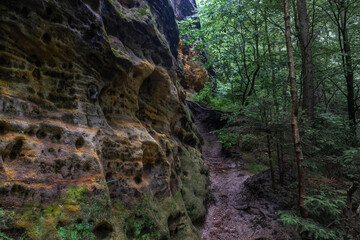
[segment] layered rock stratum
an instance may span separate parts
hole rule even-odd
[[[193,223],[203,219],[206,211],[204,204],[206,196],[207,172],[200,150],[201,138],[193,124],[190,113],[185,103],[186,94],[180,83],[185,81],[188,74],[184,69],[185,57],[178,53],[179,35],[174,12],[180,17],[182,1],[154,0],[1,0],[0,5],[0,238],[33,239],[87,239],[201,239]]]

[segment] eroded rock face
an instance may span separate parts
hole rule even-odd
[[[35,239],[57,239],[76,230],[74,226],[83,225],[86,230],[100,239],[110,237],[124,239],[145,236],[155,239],[198,239],[199,235],[193,226],[190,217],[200,219],[204,213],[205,186],[207,177],[199,151],[200,142],[184,103],[185,93],[179,82],[185,77],[182,65],[178,58],[178,33],[173,10],[169,1],[109,0],[72,0],[50,1],[40,0],[22,1],[6,0],[0,2],[0,205],[8,213],[7,227],[0,229],[15,238],[14,231]],[[201,208],[197,214],[190,214],[185,210],[189,205]],[[79,240],[85,233],[79,233]],[[189,167],[193,161],[195,168]]]
[[[172,0],[172,3],[174,7],[176,18],[179,20],[184,20],[186,17],[191,16],[195,14],[196,6],[196,1],[194,0]]]
[[[207,70],[202,66],[202,62],[205,62],[206,55],[203,53],[201,58],[201,53],[195,49],[195,45],[187,45],[180,42],[178,49],[179,56],[184,67],[185,73],[185,77],[181,79],[181,84],[187,91],[191,93],[198,92],[204,88],[206,82],[210,80],[210,78]],[[180,21],[185,19],[196,14],[196,8],[197,8],[195,0],[171,0],[175,11],[176,19]],[[200,24],[198,21],[196,24],[196,28],[200,28]]]
[[[181,43],[178,48],[179,56],[184,66],[185,73],[185,77],[181,81],[181,85],[187,90],[193,93],[198,92],[204,88],[206,82],[208,82],[210,77],[208,71],[202,66],[201,59],[199,51],[195,50],[195,46],[188,46]]]

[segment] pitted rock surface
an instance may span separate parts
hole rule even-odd
[[[190,217],[196,220],[203,217],[205,213],[204,201],[206,194],[205,188],[207,180],[206,170],[199,150],[200,140],[184,102],[186,94],[179,82],[186,77],[177,51],[179,38],[173,7],[169,1],[107,0],[42,0],[20,1],[6,0],[0,2],[0,208],[16,211],[14,227],[33,239],[39,239],[36,234],[40,219],[47,219],[40,239],[55,235],[59,228],[71,223],[69,219],[84,218],[79,194],[71,195],[76,201],[64,200],[64,195],[70,198],[71,187],[81,187],[81,194],[89,198],[100,196],[106,203],[103,212],[107,217],[92,218],[86,215],[94,226],[94,234],[103,229],[111,237],[131,238],[132,234],[116,208],[120,205],[130,210],[149,197],[159,202],[159,209],[167,210],[155,217],[157,227],[165,225],[158,239],[187,239],[199,239],[199,235],[192,223]],[[162,199],[173,199],[176,203],[169,212],[163,204]],[[62,214],[49,216],[43,211],[47,205],[55,212],[60,208]],[[197,206],[198,212],[187,211],[185,206]],[[29,217],[21,218],[26,209]]]

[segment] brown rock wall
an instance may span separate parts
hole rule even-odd
[[[160,217],[155,217],[154,224],[143,229],[141,234],[158,233],[159,226],[171,215],[171,224],[155,238],[168,239],[171,233],[176,238],[177,232],[186,232],[187,239],[197,239],[198,235],[191,223],[181,197],[174,197],[182,188],[181,177],[183,173],[178,149],[185,147],[199,153],[198,147],[200,142],[193,130],[190,117],[186,113],[183,90],[178,81],[184,77],[182,67],[177,61],[178,34],[173,11],[168,1],[104,0],[75,0],[49,1],[40,0],[22,1],[6,0],[0,2],[0,208],[16,212],[12,228],[19,229],[32,239],[59,238],[64,229],[71,230],[73,220],[85,221],[92,226],[91,231],[98,235],[102,231],[113,237],[133,237],[131,225],[144,218],[141,214],[131,222],[124,218],[148,198],[153,199]],[[82,204],[92,204],[99,196],[104,202],[104,214],[91,215]],[[172,212],[160,203],[164,198],[174,202],[178,212]],[[205,190],[206,174],[196,173],[201,180]],[[201,164],[200,153],[193,157]],[[49,223],[41,226],[41,219],[46,219]],[[201,204],[206,193],[198,197]],[[120,206],[125,206],[126,210],[119,213]]]

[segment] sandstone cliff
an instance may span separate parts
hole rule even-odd
[[[42,239],[83,239],[200,239],[193,223],[204,218],[207,174],[199,148],[200,140],[185,103],[185,92],[179,83],[187,80],[182,61],[178,55],[178,33],[173,6],[179,16],[178,1],[158,0],[2,0],[0,7],[0,237]]]

